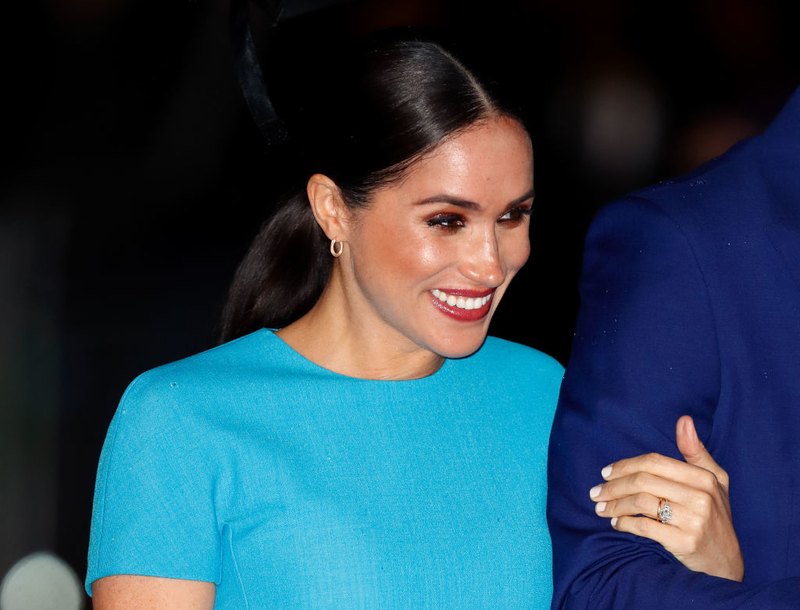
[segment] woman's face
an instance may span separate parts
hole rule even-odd
[[[484,340],[493,314],[509,283],[529,257],[529,215],[533,199],[533,157],[529,136],[515,120],[500,117],[477,125],[444,142],[432,154],[415,164],[401,182],[376,191],[368,208],[355,212],[348,224],[348,257],[340,259],[351,271],[345,273],[345,291],[363,330],[392,347],[412,351],[421,348],[445,357],[463,357],[477,350]]]

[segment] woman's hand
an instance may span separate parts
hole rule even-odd
[[[653,453],[619,461],[604,468],[601,473],[606,482],[593,488],[590,493],[598,515],[611,518],[611,524],[616,530],[635,534],[658,542],[689,569],[741,582],[744,574],[744,562],[732,521],[728,490],[729,480],[727,473],[715,462],[698,438],[692,418],[684,415],[676,424],[676,443],[686,462]],[[668,502],[672,514],[663,523],[659,518],[659,509],[664,505],[662,498]]]

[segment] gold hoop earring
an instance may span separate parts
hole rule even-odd
[[[341,256],[343,252],[343,242],[339,241],[335,239],[331,239],[330,248],[330,252],[333,257],[337,258]],[[338,249],[336,248],[338,243]]]

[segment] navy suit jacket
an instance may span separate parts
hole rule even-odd
[[[604,208],[594,220],[587,239],[581,283],[581,304],[571,358],[568,364],[550,442],[548,514],[554,549],[555,608],[800,608],[800,88],[764,135],[745,141],[692,174],[645,189]],[[616,460],[654,451],[682,460],[675,444],[675,423],[682,414],[693,415],[700,437],[716,461],[729,473],[732,514],[746,564],[743,584],[690,571],[657,543],[611,529],[608,519],[597,517],[588,490],[602,481],[600,469]]]

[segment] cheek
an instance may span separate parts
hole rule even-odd
[[[383,285],[382,291],[399,292],[401,285],[423,280],[432,275],[441,264],[445,254],[440,243],[426,235],[412,228],[392,227],[376,224],[363,234],[362,246],[359,250],[356,263],[362,277]]]
[[[440,244],[435,243],[435,241],[410,233],[392,254],[393,258],[389,262],[393,270],[397,283],[423,281],[432,276],[441,265],[446,256]]]
[[[432,272],[442,266],[442,262],[446,260],[448,253],[447,244],[428,236],[419,236],[412,242],[412,248],[408,255],[408,261],[422,272]]]

